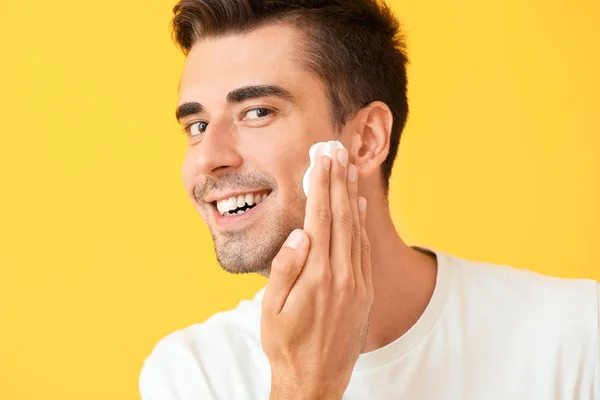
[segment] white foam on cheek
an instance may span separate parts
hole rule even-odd
[[[303,181],[303,188],[306,195],[308,197],[309,190],[310,186],[310,176],[313,168],[319,156],[326,155],[332,158],[334,151],[338,149],[344,148],[341,142],[337,141],[330,141],[326,142],[319,142],[312,145],[309,150],[310,164],[304,176]]]

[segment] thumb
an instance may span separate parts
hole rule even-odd
[[[286,241],[272,262],[269,282],[265,291],[263,298],[263,310],[272,313],[279,314],[285,303],[287,298],[303,267],[306,260],[310,244],[308,235],[301,229],[295,229],[288,237]]]

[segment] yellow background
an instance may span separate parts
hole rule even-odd
[[[173,2],[145,1],[3,1],[0,7],[0,184],[0,398],[10,400],[33,399],[138,399],[137,381],[142,362],[159,339],[171,331],[204,320],[213,313],[234,307],[241,298],[248,298],[266,282],[262,278],[229,276],[216,264],[210,235],[184,195],[179,169],[187,143],[175,122],[176,89],[183,58],[170,41],[168,22]],[[504,263],[557,276],[600,278],[600,24],[600,3],[596,0],[421,1],[395,1],[394,6],[405,26],[412,63],[409,69],[411,114],[394,173],[391,198],[394,219],[407,242],[433,247],[466,258]]]

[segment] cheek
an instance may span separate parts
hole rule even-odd
[[[272,171],[273,176],[277,182],[278,186],[279,196],[285,204],[293,205],[304,198],[302,186],[302,182],[304,174],[308,165],[308,150],[306,158],[304,156],[304,152],[292,155],[287,153],[285,157],[278,158],[278,162],[280,167]]]
[[[193,195],[193,188],[196,183],[196,175],[192,157],[190,151],[188,150],[182,164],[182,178],[185,189],[187,194],[190,199],[194,200]]]
[[[276,181],[277,187],[277,195],[281,204],[284,209],[297,206],[299,199],[301,202],[304,195],[302,187],[302,180],[305,172],[309,165],[309,158],[308,153],[311,143],[306,140],[302,140],[288,131],[286,132],[278,132],[277,135],[270,135],[255,141],[254,146],[255,151],[246,153],[246,161],[267,173],[270,177]]]
[[[263,145],[252,155],[253,161],[247,159],[251,164],[256,165],[275,179],[280,189],[296,184],[297,178],[303,174],[308,165],[308,147],[304,148],[304,144],[298,143],[289,143],[276,145],[272,143]]]

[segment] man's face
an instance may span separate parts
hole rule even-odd
[[[180,84],[179,113],[181,125],[192,125],[188,148],[182,170],[184,184],[188,195],[206,223],[213,237],[218,261],[225,270],[235,273],[258,272],[268,276],[272,260],[291,231],[303,227],[306,199],[302,189],[302,177],[309,164],[308,151],[313,143],[335,139],[325,85],[303,66],[297,31],[290,26],[278,24],[263,27],[243,35],[238,34],[197,42],[187,57]],[[250,210],[246,204],[236,210],[235,217],[221,212],[238,207],[237,200],[239,196],[256,204],[256,194],[264,200]]]

